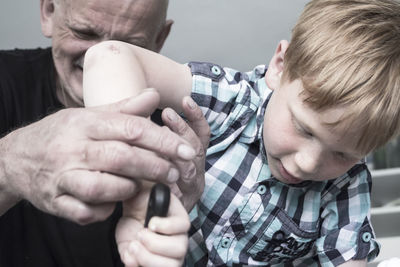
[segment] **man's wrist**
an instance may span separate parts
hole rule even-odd
[[[8,151],[6,143],[6,137],[0,139],[0,216],[2,215],[9,209],[21,200],[21,198],[17,195],[12,193],[9,187],[7,176],[6,167],[8,166],[7,161],[7,151]]]

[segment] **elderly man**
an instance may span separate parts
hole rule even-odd
[[[124,100],[115,104],[91,109],[82,109],[82,66],[84,54],[89,47],[103,40],[118,39],[159,52],[171,29],[172,21],[166,19],[167,0],[122,0],[118,1],[100,0],[40,0],[42,33],[52,39],[52,49],[0,51],[0,135],[0,262],[0,266],[122,266],[114,238],[115,227],[121,215],[121,206],[116,204],[135,195],[141,179],[171,183],[179,181],[182,202],[189,211],[202,193],[204,172],[201,168],[204,157],[204,148],[208,140],[208,126],[202,117],[187,109],[190,127],[178,117],[163,115],[164,123],[173,130],[159,126],[144,118],[154,112],[158,100],[150,90],[137,98]]]

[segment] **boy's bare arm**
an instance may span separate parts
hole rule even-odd
[[[137,94],[146,88],[154,88],[160,92],[160,108],[169,107],[174,109],[178,112],[182,112],[182,100],[184,96],[189,96],[191,92],[192,82],[192,78],[190,70],[188,66],[180,64],[161,55],[145,49],[129,44],[118,41],[105,41],[90,48],[87,52],[85,56],[83,87],[100,88],[107,90],[106,92],[88,91],[90,93],[98,93],[102,97],[96,97],[84,95],[85,105],[88,106],[100,105],[112,102],[114,97],[119,97],[115,101]],[[86,103],[86,99],[95,99],[97,103]],[[120,88],[117,96],[112,88]],[[87,85],[88,82],[96,84]],[[127,88],[121,92],[121,88]],[[112,84],[106,84],[111,82],[112,80]],[[117,85],[115,81],[119,81]]]

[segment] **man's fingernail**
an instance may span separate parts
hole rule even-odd
[[[170,168],[169,173],[168,171],[167,181],[168,183],[172,183],[176,182],[179,178],[179,172],[178,170],[174,168]]]
[[[195,152],[193,148],[187,145],[183,144],[182,144],[178,146],[178,156],[185,160],[190,160],[194,158],[195,156]]]
[[[177,116],[175,112],[171,110],[166,110],[167,114],[166,114],[169,120],[173,122],[176,122],[177,120]]]
[[[196,104],[192,98],[188,97],[187,99],[187,103],[188,105],[191,109],[195,109],[196,105]]]

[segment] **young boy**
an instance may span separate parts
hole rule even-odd
[[[183,99],[190,95],[201,108],[210,125],[211,137],[206,160],[205,191],[196,208],[191,213],[192,224],[187,266],[366,266],[366,261],[375,258],[379,250],[369,218],[371,181],[370,174],[362,160],[366,155],[398,134],[400,125],[400,2],[393,0],[314,0],[307,5],[293,31],[291,43],[282,40],[268,66],[258,66],[252,71],[244,73],[213,64],[192,62],[187,65],[181,65],[159,55],[131,45],[113,41],[100,44],[89,50],[85,58],[84,77],[99,77],[98,84],[123,79],[130,91],[153,87],[160,91],[162,107],[171,107],[179,111]]]

